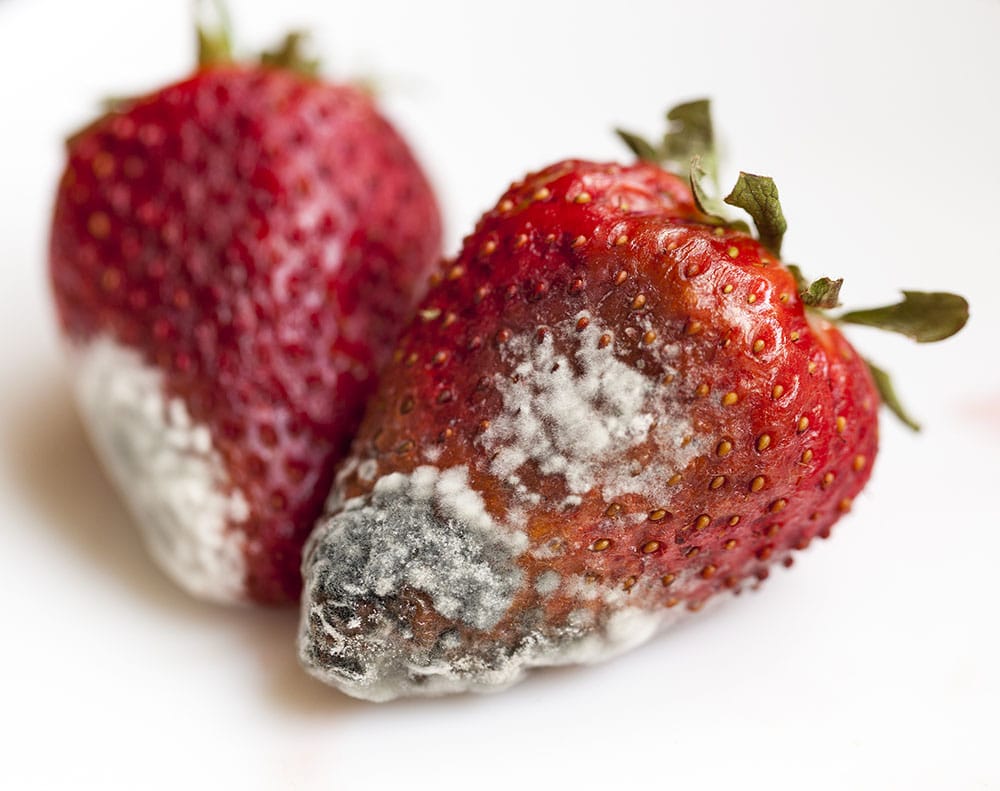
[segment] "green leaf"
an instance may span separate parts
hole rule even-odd
[[[195,9],[198,65],[203,67],[220,64],[233,62],[232,35],[232,28],[230,16],[223,0],[196,0]]]
[[[781,208],[777,188],[773,180],[768,177],[741,172],[737,182],[730,194],[724,199],[725,203],[745,210],[752,218],[757,229],[759,240],[776,255],[780,255],[782,239],[788,226]]]
[[[661,154],[661,161],[672,164],[681,169],[695,157],[699,157],[704,171],[711,179],[714,185],[718,185],[717,163],[710,100],[706,99],[699,99],[677,105],[669,110],[666,115],[668,127],[663,139]]]
[[[905,410],[897,396],[890,377],[887,372],[877,366],[869,360],[865,360],[873,378],[883,404],[903,423],[914,431],[920,431],[921,427]]]
[[[651,144],[645,139],[638,135],[619,128],[614,131],[617,135],[639,160],[650,162],[655,164],[659,164],[661,160],[660,152]]]
[[[889,306],[848,312],[838,317],[837,321],[875,327],[903,334],[920,343],[940,341],[953,335],[963,328],[969,317],[969,304],[963,297],[948,292],[933,292],[903,291],[903,301]]]
[[[842,278],[834,280],[826,277],[822,277],[811,283],[805,291],[799,291],[804,304],[808,307],[823,309],[835,308],[839,306],[839,293],[844,282]]]
[[[316,76],[319,70],[320,62],[317,58],[311,57],[306,52],[306,45],[309,35],[301,31],[292,31],[286,35],[279,46],[272,50],[263,52],[260,57],[260,62],[266,66],[288,69],[307,76]]]
[[[709,99],[701,99],[676,105],[667,112],[667,130],[658,146],[639,135],[619,128],[615,130],[617,135],[638,159],[659,164],[679,175],[687,171],[691,158],[700,157],[703,171],[717,188],[717,166]]]
[[[723,209],[717,198],[710,197],[705,190],[702,183],[707,174],[702,165],[701,159],[698,155],[691,157],[689,171],[689,182],[696,206],[709,220],[713,224],[723,225],[727,222],[723,214]]]

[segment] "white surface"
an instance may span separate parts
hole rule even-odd
[[[44,273],[46,224],[65,134],[91,116],[97,97],[148,88],[183,73],[191,54],[186,2],[0,0],[0,427],[2,431],[0,597],[4,637],[0,661],[0,785],[9,788],[531,788],[590,788],[975,789],[1000,787],[996,756],[998,555],[1000,543],[995,495],[1000,445],[1000,372],[993,344],[1000,327],[993,301],[999,288],[1000,111],[995,82],[1000,70],[1000,3],[995,0],[811,3],[540,3],[357,3],[232,1],[243,39],[257,46],[291,22],[316,27],[335,71],[379,77],[389,110],[420,149],[446,204],[450,248],[509,182],[531,168],[571,154],[600,158],[623,156],[607,129],[615,123],[654,133],[665,105],[710,93],[727,148],[725,184],[742,168],[776,177],[790,222],[785,253],[813,273],[844,275],[846,300],[860,307],[893,299],[896,287],[951,288],[972,296],[974,317],[965,335],[943,346],[923,348],[865,331],[851,333],[870,355],[889,367],[927,430],[917,439],[886,420],[874,481],[831,538],[803,554],[791,572],[776,571],[762,591],[700,617],[606,666],[543,672],[502,695],[373,705],[352,701],[308,678],[295,663],[296,613],[217,608],[192,601],[157,572],[97,468],[72,411],[58,355]]]

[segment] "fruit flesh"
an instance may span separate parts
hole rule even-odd
[[[395,335],[438,253],[441,226],[432,192],[406,145],[360,90],[308,80],[281,70],[226,66],[207,69],[101,119],[71,141],[69,162],[59,188],[51,241],[51,272],[61,326],[74,346],[106,338],[141,352],[145,362],[163,372],[166,399],[181,398],[196,423],[208,426],[232,487],[249,501],[250,518],[232,527],[246,536],[246,597],[259,602],[286,602],[298,597],[300,548],[314,521]]]
[[[684,183],[644,164],[630,168],[562,162],[515,185],[483,219],[422,305],[419,318],[408,328],[371,404],[335,490],[334,515],[316,531],[305,560],[308,593],[303,605],[301,652],[306,668],[353,695],[382,697],[509,684],[527,667],[603,657],[644,638],[679,611],[700,609],[711,598],[751,586],[817,535],[824,537],[866,482],[877,446],[877,397],[865,365],[834,327],[807,319],[792,277],[762,245],[745,233],[708,226],[692,205]],[[412,491],[393,496],[375,491],[386,475],[421,476],[428,467],[448,475],[458,469],[498,530],[524,539],[526,548],[494,559],[493,572],[514,563],[519,582],[495,624],[464,621],[416,580],[376,589],[354,584],[330,551],[350,535],[355,543],[389,511],[414,501]],[[441,502],[432,503],[440,530],[459,530]],[[397,519],[397,542],[408,542],[408,520]],[[635,616],[630,634],[620,635],[622,616]]]

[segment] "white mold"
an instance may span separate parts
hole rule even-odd
[[[250,508],[241,492],[231,489],[221,460],[213,448],[209,429],[193,423],[183,400],[165,396],[162,372],[144,362],[138,353],[104,336],[71,350],[76,400],[98,454],[134,516],[154,559],[178,584],[199,598],[222,602],[235,602],[245,600],[244,536],[231,526],[247,520]]]

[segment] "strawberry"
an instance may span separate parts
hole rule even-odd
[[[400,342],[338,478],[329,510],[307,545],[299,657],[311,673],[353,695],[379,701],[401,695],[503,687],[531,667],[603,659],[642,641],[679,615],[759,584],[774,563],[791,564],[792,552],[826,536],[867,482],[876,453],[879,392],[867,365],[822,310],[835,304],[838,282],[800,284],[778,256],[784,222],[771,180],[744,174],[728,202],[750,209],[760,236],[711,213],[699,176],[710,152],[691,134],[707,124],[707,103],[675,109],[674,130],[658,149],[629,136],[633,147],[658,159],[701,152],[687,181],[646,161],[628,166],[575,161],[558,162],[512,186],[480,221],[455,260],[447,263]],[[961,325],[964,300],[941,294],[952,324]],[[896,322],[910,328],[909,308],[896,307]]]
[[[197,596],[220,601],[291,602],[299,596],[301,547],[317,516],[395,337],[440,253],[440,220],[432,189],[400,134],[379,114],[369,94],[348,84],[330,84],[313,76],[295,34],[261,63],[232,61],[225,31],[201,36],[201,65],[191,77],[120,105],[72,138],[55,205],[50,248],[50,272],[60,324],[71,351],[79,405],[98,450],[142,527],[155,558],[178,583]]]

